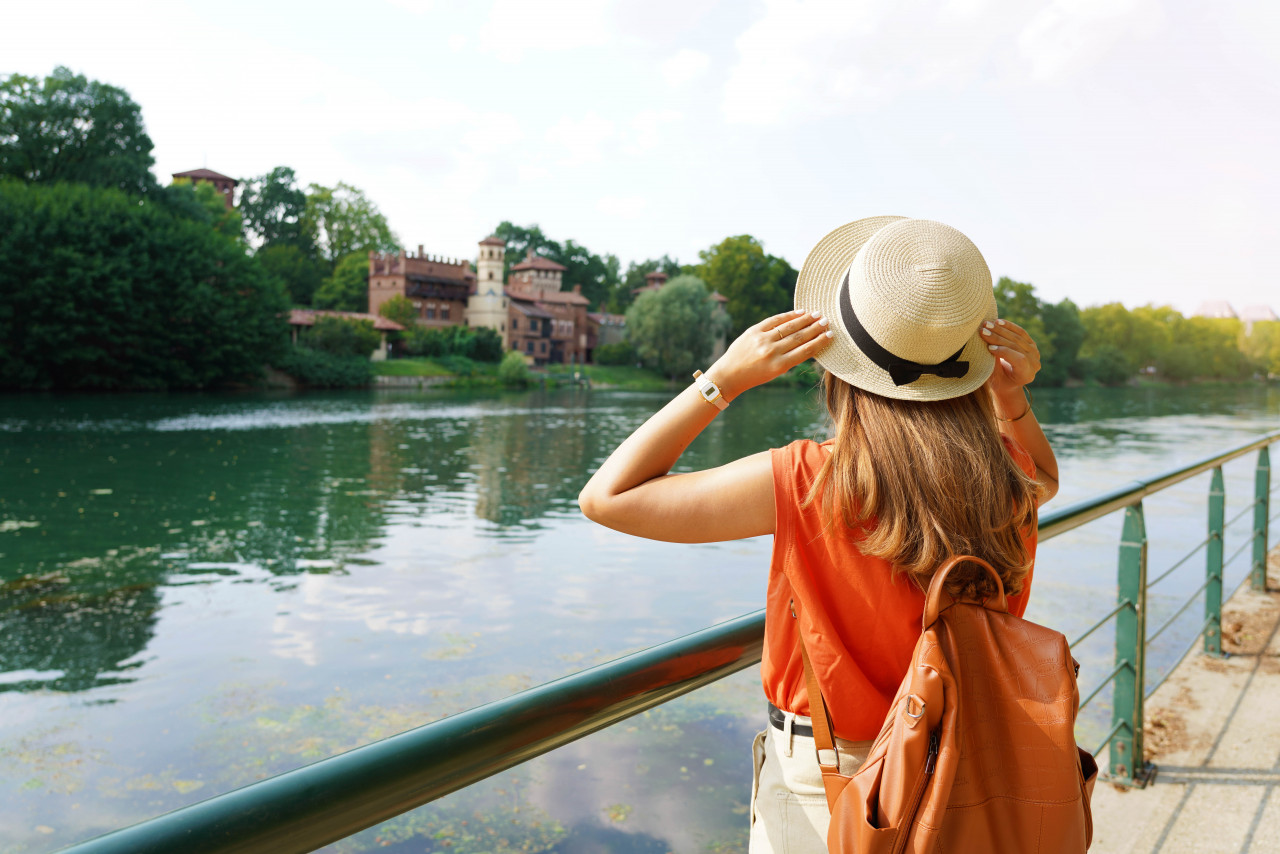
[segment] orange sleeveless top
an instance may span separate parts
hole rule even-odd
[[[888,562],[858,552],[855,536],[824,536],[824,523],[819,507],[799,508],[829,453],[817,442],[805,439],[771,451],[777,521],[767,595],[765,635],[761,670],[765,695],[775,706],[808,717],[810,710],[796,626],[801,622],[814,670],[827,702],[837,736],[856,741],[875,739],[908,666],[920,632],[925,595],[903,575],[894,575]],[[1034,477],[1036,467],[1028,451],[1004,436],[1006,448],[1022,469]],[[1009,611],[1020,617],[1025,610],[1032,578],[1029,572],[1019,595],[1008,597]],[[793,595],[803,604],[801,620],[793,619],[789,605]],[[1023,535],[1034,562],[1037,532],[1033,529]]]

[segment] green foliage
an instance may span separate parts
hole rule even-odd
[[[511,387],[525,387],[531,380],[531,374],[524,358],[519,352],[513,350],[507,352],[503,357],[498,368],[498,379],[504,385]]]
[[[300,246],[288,243],[276,243],[260,247],[254,255],[266,272],[279,281],[288,294],[293,304],[302,307],[312,307],[316,292],[324,280],[325,263],[308,256]]]
[[[402,333],[399,345],[401,350],[411,356],[436,358],[456,356],[483,362],[497,362],[503,355],[501,336],[493,329],[456,326],[429,328],[413,324]]]
[[[1122,350],[1118,347],[1108,344],[1095,348],[1092,355],[1082,358],[1079,371],[1083,378],[1093,380],[1104,385],[1121,385],[1134,375],[1134,368]]]
[[[372,321],[351,319],[329,316],[321,316],[316,319],[315,325],[305,334],[305,344],[312,349],[338,356],[353,356],[367,359],[381,343],[381,334],[375,329]]]
[[[660,291],[643,293],[632,305],[626,314],[629,337],[644,365],[658,370],[670,377],[687,375],[702,365],[710,353],[714,338],[722,331],[716,327],[715,312],[716,304],[711,298],[704,282],[697,277],[685,275],[671,280]]]
[[[219,233],[208,221],[180,215],[160,200],[143,201],[120,190],[73,184],[38,185],[0,179],[0,383],[5,387],[27,389],[129,389],[198,388],[238,381],[252,381],[287,342],[287,301],[283,292],[236,240]]]
[[[596,347],[593,353],[595,363],[599,365],[633,365],[637,360],[637,355],[634,347],[628,340],[611,344],[606,344]]]
[[[403,295],[397,294],[386,301],[379,306],[378,314],[407,328],[414,325],[419,313],[412,301]]]
[[[727,238],[716,245],[699,253],[702,263],[693,270],[710,289],[718,292],[728,298],[727,310],[732,322],[732,333],[738,334],[765,317],[785,311],[791,307],[798,273],[784,259],[766,254],[761,243],[748,234]]]
[[[1263,374],[1280,375],[1280,321],[1261,321],[1253,323],[1250,334],[1241,338],[1241,349]]]
[[[681,274],[682,270],[678,262],[664,254],[660,259],[652,259],[641,262],[631,262],[628,266],[627,270],[609,303],[609,311],[616,313],[625,313],[626,308],[634,301],[634,291],[647,285],[646,275],[655,272],[663,272],[671,279]]]
[[[368,286],[369,268],[368,255],[362,252],[356,252],[343,257],[338,263],[331,276],[323,280],[314,295],[314,304],[317,308],[365,313],[368,309]]]
[[[1061,387],[1075,371],[1079,352],[1085,336],[1085,331],[1078,308],[1068,298],[1056,304],[1044,303],[1036,296],[1032,285],[1001,277],[994,289],[999,315],[1023,327],[1036,342],[1040,352],[1042,366],[1034,384],[1038,387]]]
[[[275,367],[293,378],[303,385],[315,388],[348,388],[368,386],[374,375],[373,364],[365,357],[335,354],[305,347],[291,348],[275,361]]]
[[[264,246],[292,245],[309,257],[315,255],[314,236],[308,231],[306,217],[306,195],[296,184],[296,175],[290,167],[278,166],[268,173],[242,180],[239,206],[247,232]]]
[[[562,278],[562,290],[570,292],[577,285],[593,307],[602,308],[616,296],[620,280],[620,263],[614,255],[597,256],[571,239],[562,245],[546,236],[536,224],[528,227],[517,226],[505,220],[495,230],[495,235],[506,241],[504,276],[509,280],[511,266],[522,262],[530,251],[562,265],[566,268]]]
[[[161,193],[157,193],[154,198],[168,206],[171,211],[187,218],[206,222],[220,234],[243,243],[243,226],[240,214],[235,208],[228,208],[222,195],[212,183],[207,182],[193,183],[190,179],[180,178],[175,181]]]
[[[310,185],[306,198],[302,225],[305,232],[313,238],[320,253],[328,262],[339,267],[348,256],[358,255],[364,258],[367,278],[367,252],[372,251],[387,252],[396,250],[399,245],[398,239],[377,207],[360,189],[341,182],[331,188],[315,184]]]
[[[60,66],[45,80],[14,74],[0,81],[0,175],[38,183],[73,182],[112,188],[142,196],[158,188],[152,174],[152,142],[145,130],[140,108],[123,89],[88,79]]]

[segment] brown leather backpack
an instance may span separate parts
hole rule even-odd
[[[921,634],[908,671],[866,761],[852,777],[840,775],[828,712],[802,640],[801,645],[820,765],[832,818],[828,834],[828,850],[845,854],[953,852],[996,852],[1000,854],[1078,854],[1087,850],[1093,837],[1090,798],[1098,769],[1091,755],[1077,747],[1073,732],[1079,701],[1075,664],[1064,635],[1009,614],[1000,577],[987,562],[962,555],[951,559],[935,573],[927,594]],[[981,604],[954,600],[944,590],[945,579],[957,564],[968,561],[983,567],[996,579],[998,596]]]

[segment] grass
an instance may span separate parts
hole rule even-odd
[[[450,376],[452,372],[434,360],[427,358],[401,358],[377,362],[373,363],[374,374],[380,376],[419,376],[423,377]]]
[[[672,386],[671,381],[657,372],[632,366],[618,366],[588,365],[579,368],[591,381],[593,385],[599,388],[614,388],[641,391],[654,391],[669,390]],[[566,380],[572,378],[572,371],[557,371],[554,375],[558,377],[563,376]]]

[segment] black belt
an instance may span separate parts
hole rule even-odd
[[[768,703],[768,716],[771,725],[777,729],[785,731],[786,727],[786,714],[771,703]],[[793,734],[809,738],[813,738],[813,728],[809,725],[793,722],[791,729]]]

